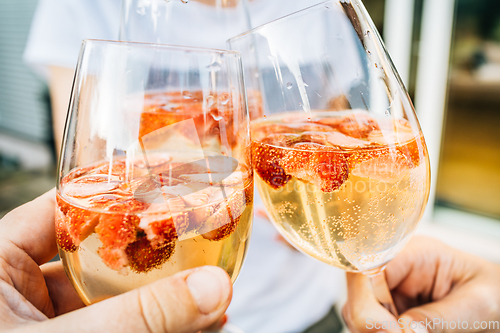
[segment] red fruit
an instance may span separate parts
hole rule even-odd
[[[271,146],[261,142],[255,141],[252,144],[253,165],[255,172],[259,175],[261,179],[274,189],[277,189],[287,184],[291,178],[280,165],[285,153],[283,149]]]
[[[252,135],[252,139],[256,141],[260,141],[268,137],[269,135],[274,134],[289,133],[291,134],[300,132],[300,130],[295,129],[290,126],[280,124],[258,123],[252,125],[251,131]]]
[[[98,253],[104,263],[110,268],[118,271],[129,264],[129,261],[126,254],[124,250],[110,247],[102,247],[98,249]]]
[[[56,197],[56,204],[64,215],[66,215],[70,207],[70,205],[65,201],[61,198],[59,194],[57,194]]]
[[[69,231],[75,241],[75,244],[78,245],[94,232],[95,228],[99,222],[99,214],[91,212],[91,211],[73,207],[68,211],[67,216],[69,219]]]
[[[324,118],[317,120],[313,121],[316,123],[329,126],[334,129],[337,129],[340,124],[342,123],[343,119],[344,118],[339,118],[335,117],[333,118]]]
[[[66,196],[77,198],[86,198],[97,195],[104,194],[112,192],[120,187],[120,183],[116,181],[112,181],[108,182],[104,179],[105,175],[101,177],[97,177],[97,179],[93,179],[96,177],[84,177],[87,178],[92,178],[87,183],[87,179],[79,179],[76,181],[67,184],[63,186],[62,191]]]
[[[149,206],[149,203],[144,202],[136,200],[137,199],[131,198],[133,199],[129,199],[122,201],[120,201],[109,206],[108,209],[109,211],[125,213],[134,213],[146,210]]]
[[[346,154],[342,151],[329,149],[313,143],[302,143],[294,145],[295,149],[289,151],[282,160],[283,167],[287,174],[311,183],[315,185],[324,192],[332,192],[339,189],[343,183],[348,179],[349,172]]]
[[[153,248],[151,244],[146,237],[141,237],[136,241],[127,246],[125,252],[127,256],[129,267],[134,271],[140,273],[147,272],[160,266],[170,258],[174,252],[175,248],[175,242],[171,242],[160,248]]]
[[[401,153],[406,156],[406,157],[411,163],[411,167],[419,165],[421,157],[423,157],[427,152],[426,145],[422,135],[410,141],[405,144],[397,146],[397,150]]]
[[[135,215],[121,214],[102,214],[100,221],[95,230],[104,247],[108,247],[120,249],[124,249],[128,244],[136,240],[136,233],[139,222],[139,218]]]
[[[86,167],[79,168],[75,170],[74,170],[67,175],[67,176],[62,179],[61,184],[62,185],[63,185],[73,180],[74,179],[78,178],[90,172],[96,166],[88,166]]]
[[[58,207],[60,207],[61,212],[65,217],[66,228],[70,235],[75,245],[78,246],[83,241],[91,234],[93,233],[96,226],[99,222],[99,214],[93,212],[85,209],[79,208],[67,202],[58,195],[57,194],[56,199]]]
[[[102,195],[99,195],[91,198],[88,202],[89,202],[89,206],[93,208],[97,208],[101,209],[106,208],[111,205],[122,199],[123,199],[123,197],[118,195],[112,194],[106,194]]]
[[[151,246],[155,249],[162,247],[170,243],[174,242],[178,237],[174,220],[172,217],[150,222],[144,229],[144,231],[148,240],[150,241]]]
[[[203,224],[202,228],[209,231],[202,234],[203,238],[213,241],[219,241],[228,237],[235,231],[242,214],[249,203],[246,202],[246,198],[249,194],[244,190],[235,191],[235,192],[219,204],[214,214],[207,219]]]
[[[111,166],[111,175],[116,176],[118,176],[123,179],[126,174],[126,162],[122,160],[117,160],[119,161],[114,161]],[[107,163],[102,166],[98,168],[92,173],[97,174],[109,175],[110,171],[110,163]]]
[[[359,138],[366,139],[372,130],[379,129],[377,122],[367,115],[361,114],[353,114],[343,118],[337,129],[344,134],[351,137],[355,138]]]
[[[58,206],[56,206],[55,217],[55,222],[56,240],[59,247],[63,250],[67,252],[74,252],[79,248],[75,244],[72,237],[69,233],[67,225],[67,218]]]

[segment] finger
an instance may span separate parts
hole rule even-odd
[[[260,208],[256,210],[256,214],[257,216],[266,220],[269,222],[270,222],[270,220],[266,211],[267,210],[265,210],[261,208]]]
[[[402,283],[410,280],[414,280],[420,283],[409,283],[412,285],[425,288],[415,292],[419,294],[430,292],[429,284],[432,288],[432,281],[434,278],[437,265],[444,264],[448,261],[448,247],[442,243],[432,238],[423,236],[414,236],[405,247],[402,252],[387,265],[386,270],[387,281],[388,285],[391,290]]]
[[[343,315],[347,325],[351,332],[356,332],[361,333],[383,331],[390,333],[402,333],[397,324],[397,319],[378,302],[373,292],[369,278],[360,273],[352,273],[346,272],[347,282],[348,300],[343,309]]]
[[[402,317],[405,323],[420,323],[424,330],[437,333],[442,332],[452,333],[465,331],[472,332],[497,331],[500,329],[499,323],[500,287],[500,268],[496,265],[486,262],[478,258],[475,259],[488,271],[484,276],[479,276],[461,285],[455,285],[449,294],[442,298],[421,306],[415,307],[403,313]],[[481,324],[498,325],[496,326],[481,327]],[[410,332],[407,328],[405,331]]]
[[[55,207],[55,190],[53,189],[32,201],[25,204],[8,213],[4,218],[0,220],[0,238],[5,238],[30,256],[39,265],[48,261],[56,255],[57,249],[55,235],[54,217]]]
[[[232,294],[232,286],[229,276],[220,268],[209,266],[182,272],[168,278],[157,281],[149,285],[95,304],[84,308],[26,328],[26,332],[49,332],[53,333],[64,332],[151,332],[184,333],[196,332],[212,325],[223,315],[229,305]]]
[[[280,234],[277,234],[275,238],[276,241],[286,246],[290,249],[296,251],[298,251],[287,239]]]
[[[208,327],[203,330],[203,332],[217,332],[222,329],[227,322],[228,321],[228,317],[227,314],[225,314],[214,323]]]
[[[56,316],[79,309],[85,306],[72,285],[64,271],[61,261],[55,262],[45,264],[40,267],[42,271],[48,291],[53,307],[55,315]]]

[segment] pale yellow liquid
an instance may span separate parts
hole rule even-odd
[[[429,186],[428,165],[423,162],[417,167],[406,170],[404,174],[394,179],[384,181],[350,174],[346,182],[336,191],[329,193],[323,192],[311,183],[307,183],[293,177],[284,187],[273,189],[255,173],[256,185],[273,222],[280,232],[295,246],[307,254],[323,262],[351,271],[364,271],[376,268],[391,260],[401,249],[414,231],[421,216],[427,199]]]
[[[177,241],[174,254],[161,266],[144,273],[137,273],[127,268],[117,271],[110,268],[103,262],[97,252],[101,243],[96,233],[92,234],[80,244],[80,248],[72,254],[59,249],[63,265],[73,285],[82,299],[87,305],[131,290],[184,270],[205,265],[212,265],[221,267],[226,271],[234,282],[240,271],[248,246],[251,226],[253,206],[248,203],[240,218],[237,228],[229,237],[219,241],[210,241],[193,232],[185,234]]]

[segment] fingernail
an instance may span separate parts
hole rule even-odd
[[[220,327],[218,328],[222,328],[228,321],[228,317],[226,313],[222,318],[220,323]]]
[[[207,266],[194,271],[194,272],[187,277],[186,282],[193,298],[197,305],[200,313],[207,314],[217,310],[221,303],[226,301],[229,296],[230,288],[230,283],[226,273],[219,268]]]

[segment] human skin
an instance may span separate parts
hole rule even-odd
[[[361,274],[347,273],[348,300],[343,310],[344,319],[352,332],[364,333],[382,331],[393,333],[408,332],[435,332],[440,333],[490,332],[499,331],[500,317],[500,266],[475,256],[456,250],[430,237],[414,237],[399,255],[386,266],[385,275],[400,317],[395,318],[378,302],[373,293],[368,278]],[[448,322],[461,323],[459,328],[452,329],[452,325],[440,325],[421,327],[413,330],[405,325],[390,328],[374,327],[375,320],[380,324],[398,321],[399,318],[401,323],[433,321],[435,319]],[[474,328],[475,322],[493,322],[489,329]]]
[[[221,268],[208,266],[181,272],[171,277],[159,280],[149,285],[86,307],[81,301],[64,272],[61,262],[47,262],[57,254],[54,224],[55,199],[55,191],[53,190],[12,211],[0,220],[0,332],[171,332],[196,332],[203,329],[219,327],[232,296],[232,286],[229,276]]]

